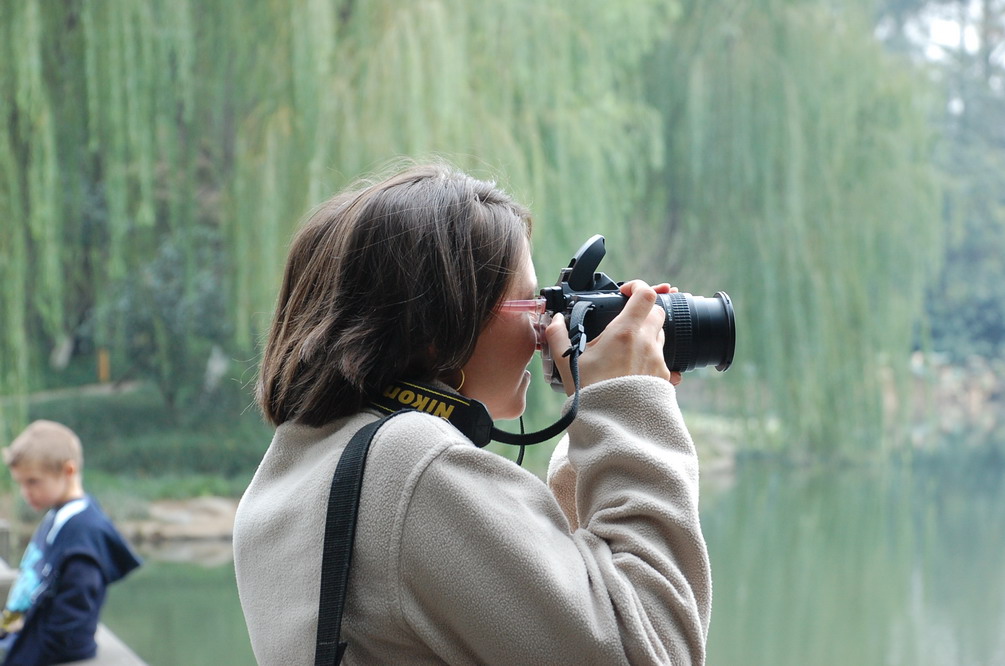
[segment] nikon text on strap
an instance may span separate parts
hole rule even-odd
[[[578,356],[585,350],[586,338],[583,321],[592,304],[581,300],[574,306],[570,315],[570,347],[563,355],[569,357],[570,373],[575,390],[573,402],[569,410],[557,421],[550,426],[534,433],[511,433],[496,428],[486,407],[481,402],[422,383],[406,381],[395,382],[385,389],[383,393],[369,403],[375,408],[389,414],[405,409],[411,409],[431,414],[447,420],[479,447],[484,447],[492,440],[521,447],[546,441],[558,435],[570,425],[575,418],[579,403],[579,389]]]
[[[381,395],[371,401],[370,405],[385,413],[392,414],[400,410],[409,409],[427,413],[446,419],[473,442],[477,447],[484,447],[492,438],[493,422],[488,410],[481,402],[422,383],[406,381],[399,381],[388,386]]]

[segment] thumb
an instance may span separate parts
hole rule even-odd
[[[560,313],[556,313],[545,330],[545,338],[549,348],[549,352],[555,367],[562,379],[564,388],[567,395],[572,395],[574,387],[571,377],[568,357],[563,355],[571,343],[564,315]]]

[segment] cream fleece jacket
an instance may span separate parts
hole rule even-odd
[[[447,421],[419,412],[398,416],[379,429],[370,450],[365,473],[342,636],[349,644],[343,664],[703,664],[711,603],[710,567],[698,517],[698,465],[693,444],[677,406],[674,386],[658,378],[628,377],[601,382],[582,390],[580,412],[552,460],[548,485],[512,461],[477,448]],[[240,597],[256,659],[263,665],[313,664],[324,520],[331,477],[349,437],[378,415],[367,411],[318,429],[282,424],[239,506],[234,533],[235,566]]]

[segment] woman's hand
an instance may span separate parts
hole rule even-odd
[[[663,355],[665,337],[663,326],[666,315],[662,306],[656,305],[657,295],[678,291],[666,283],[652,287],[640,280],[634,280],[621,285],[621,292],[629,298],[622,311],[612,320],[601,334],[588,343],[578,362],[581,388],[611,378],[634,375],[647,375],[663,378],[675,385],[680,383],[682,374],[668,370]],[[568,358],[560,355],[571,345],[563,314],[556,314],[545,333],[568,395],[574,392]]]

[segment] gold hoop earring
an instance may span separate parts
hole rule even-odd
[[[466,377],[464,372],[463,369],[460,369],[461,376],[461,380],[459,384],[454,390],[459,391],[463,386],[466,380]]]

